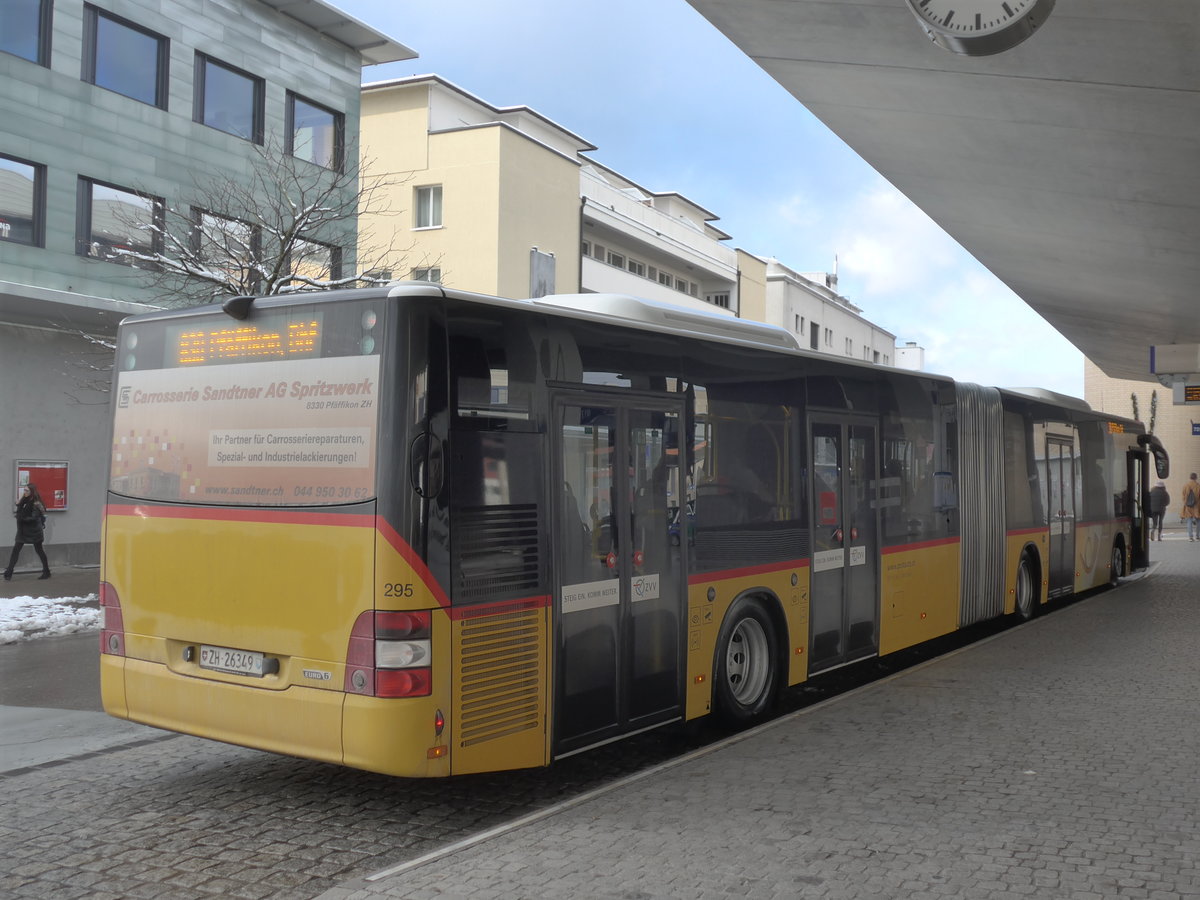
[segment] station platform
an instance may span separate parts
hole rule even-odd
[[[1200,897],[1200,652],[1200,547],[1175,530],[1151,547],[1154,564],[1119,585],[970,646],[462,843],[329,889],[320,900],[371,900],[375,898],[741,898],[1161,898]]]

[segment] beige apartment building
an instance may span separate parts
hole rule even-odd
[[[1096,410],[1128,417],[1134,417],[1133,397],[1137,397],[1137,416],[1162,442],[1170,458],[1171,476],[1165,480],[1173,502],[1164,521],[1167,525],[1178,524],[1178,512],[1182,505],[1180,495],[1190,472],[1200,472],[1200,437],[1192,434],[1192,419],[1200,420],[1200,412],[1194,407],[1173,405],[1173,390],[1155,382],[1114,379],[1106,375],[1091,361],[1085,359],[1084,399]],[[1151,475],[1151,485],[1158,479]]]
[[[526,106],[498,108],[437,76],[425,75],[363,85],[361,111],[361,136],[367,168],[388,180],[387,216],[364,216],[360,231],[383,236],[405,251],[403,269],[388,273],[393,278],[437,281],[449,287],[513,298],[535,297],[553,293],[620,293],[767,322],[792,331],[802,348],[883,366],[896,364],[895,336],[866,319],[859,308],[837,292],[837,274],[797,272],[781,262],[730,245],[732,237],[717,227],[718,216],[680,193],[652,191],[588,156],[597,147]]]
[[[396,279],[436,280],[450,287],[516,298],[556,293],[622,292],[672,304],[719,310],[792,329],[802,346],[845,357],[888,365],[894,361],[894,336],[867,321],[858,308],[836,293],[836,276],[804,274],[731,245],[713,213],[678,192],[654,192],[586,155],[597,147],[527,107],[496,107],[437,76],[427,75],[364,85],[361,121],[364,155],[373,171],[397,182],[388,199],[392,216],[363,219],[362,231],[397,237],[396,245],[407,250],[403,270],[389,273]]]

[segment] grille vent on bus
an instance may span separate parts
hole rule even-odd
[[[454,602],[459,604],[501,600],[537,593],[541,572],[537,505],[530,504],[464,508],[456,512],[455,539],[458,552],[457,569],[459,573]]]
[[[809,535],[807,530],[787,528],[754,530],[744,527],[733,526],[721,528],[697,528],[695,536],[696,558],[701,569],[705,571],[801,559],[809,556]]]
[[[544,613],[541,608],[500,615],[462,620],[460,624],[460,670],[458,674],[461,746],[470,746],[523,731],[540,727],[542,713],[539,701],[539,688],[543,680],[539,622]]]

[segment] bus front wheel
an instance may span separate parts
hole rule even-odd
[[[718,638],[714,692],[718,716],[726,725],[743,726],[761,718],[775,698],[778,674],[778,648],[774,624],[760,602],[748,597],[737,602],[727,615]]]
[[[1118,541],[1113,544],[1112,552],[1109,582],[1111,586],[1116,586],[1121,578],[1125,573],[1125,553],[1122,544]]]

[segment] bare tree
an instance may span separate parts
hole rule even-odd
[[[323,168],[286,152],[276,140],[255,146],[249,174],[226,173],[197,178],[178,204],[146,203],[115,203],[103,209],[93,205],[93,221],[107,217],[113,234],[127,238],[91,246],[89,253],[140,268],[160,307],[185,307],[217,302],[233,295],[271,295],[294,291],[386,283],[412,247],[397,248],[394,228],[381,236],[379,224],[399,212],[388,208],[389,190],[408,181],[408,176],[376,176],[350,151],[341,170]],[[358,228],[361,219],[377,223],[376,228]],[[103,226],[92,230],[103,235]]]
[[[116,348],[115,338],[94,334],[74,328],[64,328],[64,333],[73,335],[79,339],[77,346],[60,357],[65,371],[73,383],[72,390],[64,391],[72,404],[84,406],[103,405],[109,403],[114,355]]]

